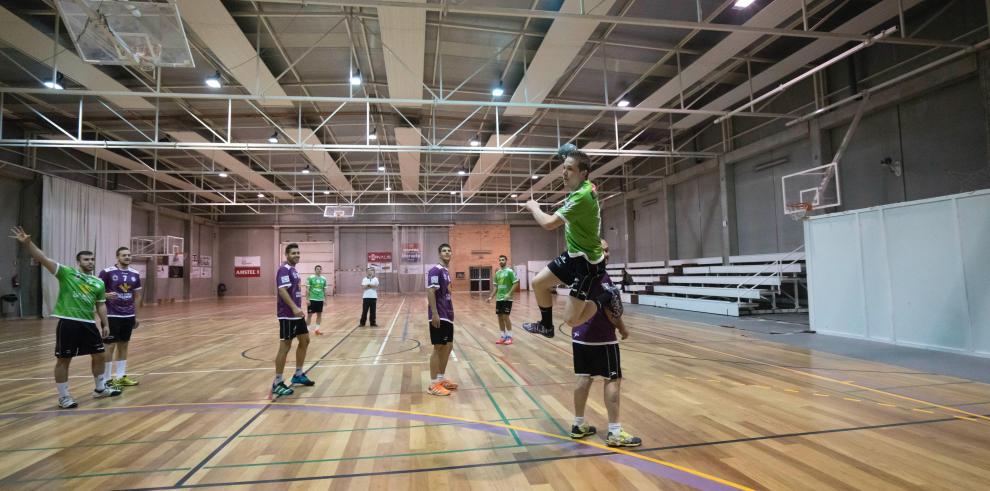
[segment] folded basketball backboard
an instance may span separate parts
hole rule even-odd
[[[89,63],[117,65],[137,65],[145,69],[157,67],[195,67],[194,62],[177,7],[174,3],[163,3],[105,0],[56,0],[62,21],[71,37],[80,57]]]
[[[841,199],[838,170],[838,164],[834,162],[787,175],[781,177],[784,213],[796,219],[802,218],[812,211],[837,207],[841,205]]]
[[[325,207],[324,216],[328,218],[353,218],[355,214],[355,207],[350,205],[342,206],[331,205]]]

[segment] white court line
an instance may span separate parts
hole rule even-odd
[[[381,345],[375,358],[374,363],[376,365],[378,364],[393,329],[398,318],[401,313],[402,306],[403,306],[406,299],[404,296],[400,304],[384,338]]]

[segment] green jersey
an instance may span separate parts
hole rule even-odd
[[[569,256],[585,256],[590,263],[597,264],[603,260],[603,253],[601,245],[600,230],[601,221],[600,216],[600,210],[596,190],[589,180],[585,180],[579,188],[571,192],[566,198],[562,207],[554,213],[565,221],[565,239]]]
[[[313,275],[308,278],[307,282],[308,300],[323,301],[325,298],[325,289],[327,282],[325,277]]]
[[[496,300],[498,301],[513,300],[510,293],[514,284],[518,282],[515,272],[512,268],[506,267],[506,268],[498,270],[495,275],[495,282],[497,287],[496,294]]]
[[[59,294],[52,315],[59,318],[67,319],[91,323],[95,323],[94,312],[97,303],[104,303],[106,299],[105,285],[98,277],[86,274],[72,268],[59,264],[55,276],[59,282]]]

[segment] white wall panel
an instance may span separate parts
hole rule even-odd
[[[990,207],[990,189],[975,192],[815,217],[805,221],[812,328],[820,332],[943,350],[990,354]]]

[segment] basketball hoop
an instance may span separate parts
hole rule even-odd
[[[806,218],[809,213],[813,210],[813,204],[809,202],[795,202],[786,204],[786,214],[791,217],[795,221],[799,221]]]

